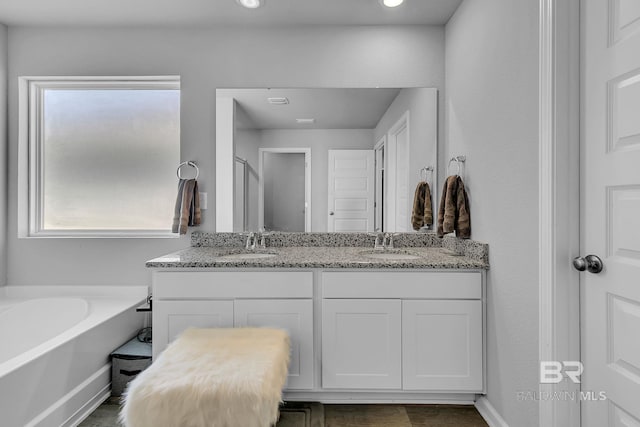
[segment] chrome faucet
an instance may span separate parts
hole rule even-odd
[[[256,236],[254,232],[249,232],[247,236],[246,244],[245,245],[245,249],[250,250],[255,250],[256,246]]]
[[[266,243],[265,237],[269,237],[271,233],[268,233],[263,231],[263,232],[260,233],[259,246],[260,249],[266,249],[267,246]]]
[[[383,250],[385,247],[385,234],[382,232],[377,232],[375,233],[370,233],[370,235],[375,237],[374,245],[374,249],[379,250]]]
[[[398,233],[394,233],[386,232],[388,233],[379,232],[374,233],[370,233],[370,235],[375,237],[374,249],[379,250],[390,249],[394,249],[394,236],[398,236]]]
[[[385,233],[383,239],[383,245],[385,248],[392,249],[394,248],[394,241],[393,239],[396,234],[397,236],[397,233]]]
[[[267,245],[266,244],[266,240],[265,238],[270,236],[272,234],[269,232],[267,232],[266,228],[262,227],[258,231],[256,235],[255,240],[260,250],[261,249],[266,249]]]

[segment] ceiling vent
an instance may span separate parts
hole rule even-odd
[[[269,97],[267,99],[270,104],[277,105],[284,105],[289,104],[289,102],[288,98],[284,97]]]
[[[315,119],[313,118],[299,118],[295,120],[299,124],[311,124],[315,123]]]

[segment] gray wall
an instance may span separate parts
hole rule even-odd
[[[15,285],[40,284],[148,284],[151,276],[144,266],[145,260],[188,246],[189,238],[171,239],[18,239],[16,226],[17,182],[17,76],[25,75],[182,75],[182,118],[181,123],[182,159],[195,159],[200,163],[200,190],[208,192],[209,209],[204,214],[201,230],[213,231],[215,222],[214,172],[215,158],[215,87],[432,87],[444,89],[444,28],[425,26],[310,26],[279,28],[217,27],[213,29],[55,28],[13,27],[9,28],[9,168],[8,283]]]
[[[448,143],[444,150],[443,159],[462,154],[467,156],[465,176],[470,198],[472,222],[472,238],[490,243],[490,269],[488,273],[488,399],[510,426],[538,426],[538,402],[517,401],[516,391],[538,391],[538,247],[538,127],[538,0],[466,0],[446,27],[446,123]],[[444,171],[446,164],[441,163],[440,172]]]
[[[7,278],[7,218],[6,216],[7,210],[7,125],[6,121],[7,117],[7,75],[8,69],[7,65],[8,31],[5,25],[0,24],[0,172],[0,275],[0,286],[5,285]]]

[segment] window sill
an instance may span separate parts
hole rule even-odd
[[[138,230],[126,231],[100,231],[94,230],[90,231],[66,230],[64,231],[44,231],[36,232],[24,235],[18,237],[22,239],[49,239],[53,238],[58,239],[142,239],[174,239],[182,237],[176,233],[172,233],[168,231],[142,231]]]

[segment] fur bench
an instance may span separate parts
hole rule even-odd
[[[278,410],[287,376],[290,344],[288,334],[283,330],[262,328],[225,328],[219,329],[188,329],[163,352],[151,366],[130,383],[124,399],[124,405],[120,414],[121,422],[127,427],[267,427],[277,423]]]

